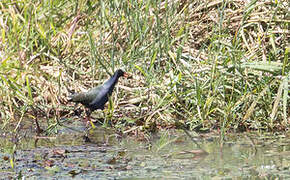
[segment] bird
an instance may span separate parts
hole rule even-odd
[[[80,103],[85,106],[88,110],[87,112],[86,110],[87,117],[87,121],[90,120],[90,116],[93,111],[99,109],[104,110],[104,106],[108,101],[110,95],[111,97],[114,88],[118,81],[118,80],[121,76],[128,77],[128,73],[127,73],[120,69],[118,69],[113,75],[110,79],[109,79],[102,85],[95,87],[88,91],[87,92],[75,93],[69,96],[68,97],[68,101],[71,102]]]

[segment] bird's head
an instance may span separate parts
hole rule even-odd
[[[116,72],[118,77],[125,76],[123,77],[128,77],[129,76],[128,73],[127,73],[120,69],[119,68]]]

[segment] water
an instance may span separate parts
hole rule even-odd
[[[233,179],[271,179],[280,178],[285,179],[290,178],[290,150],[289,133],[277,135],[269,134],[260,135],[254,134],[227,134],[222,145],[218,134],[212,133],[202,135],[202,138],[195,138],[201,146],[208,154],[203,153],[199,150],[194,142],[182,132],[170,131],[165,131],[151,137],[150,141],[139,141],[134,137],[121,138],[112,131],[104,128],[96,128],[90,132],[91,143],[84,142],[82,133],[66,130],[53,137],[42,138],[37,140],[29,134],[22,138],[15,147],[16,140],[10,135],[3,136],[3,131],[0,140],[1,149],[0,156],[0,170],[1,178],[17,178],[38,179],[42,178],[51,179],[69,179],[73,177],[80,179],[133,179],[137,178],[152,179]],[[11,163],[13,148],[17,150],[14,156],[14,169],[11,168]]]

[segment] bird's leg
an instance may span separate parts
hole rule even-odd
[[[38,122],[37,111],[32,107],[34,115],[34,118],[36,126],[36,131],[37,135],[38,135],[44,131],[44,130],[40,128],[40,126]]]
[[[86,125],[87,126],[88,126],[89,122],[94,130],[95,126],[91,120],[91,114],[92,112],[89,108],[86,112],[86,116],[87,115],[85,119]]]
[[[86,117],[85,115],[84,121],[87,126],[88,122],[92,121],[91,120],[90,116],[91,116],[92,111],[90,109],[86,108],[85,111]]]
[[[89,130],[88,123],[92,123],[91,124],[94,129],[94,126],[91,120],[90,116],[92,112],[90,109],[86,109],[85,112],[86,113],[86,117],[84,119],[86,130],[85,135],[83,137],[84,141],[87,142],[91,142],[91,140],[89,138]]]
[[[85,110],[86,116],[84,120],[86,123],[90,121],[91,121],[90,118],[90,116],[92,112],[90,109],[87,109]]]

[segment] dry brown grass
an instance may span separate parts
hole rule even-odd
[[[112,97],[115,105],[113,120],[127,126],[141,125],[148,128],[152,124],[162,127],[172,127],[176,121],[181,121],[191,127],[215,127],[239,129],[243,127],[257,129],[283,129],[289,125],[289,105],[288,91],[284,84],[289,82],[289,65],[288,61],[289,43],[289,4],[285,1],[243,1],[239,0],[229,1],[176,1],[172,0],[155,4],[147,2],[142,3],[120,2],[116,3],[107,1],[95,3],[85,1],[79,4],[64,1],[49,5],[47,1],[34,4],[1,2],[0,26],[2,35],[0,49],[1,64],[0,71],[1,78],[0,82],[1,120],[4,126],[8,123],[21,121],[23,116],[46,118],[48,123],[66,117],[70,117],[73,108],[66,100],[69,90],[84,91],[104,81],[113,70],[121,67],[133,75],[133,79],[120,80],[118,92]],[[258,62],[260,66],[246,63]]]

